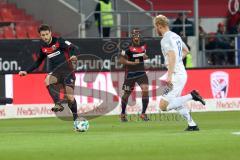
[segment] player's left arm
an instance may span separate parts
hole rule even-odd
[[[127,59],[127,55],[125,55],[129,52],[128,51],[122,50],[120,54],[119,55],[119,63],[125,65],[136,65],[140,63],[139,61],[130,61]]]
[[[182,51],[183,55],[182,53],[182,59],[184,59],[187,55],[187,54],[191,53],[190,52],[187,46],[183,41],[182,43]]]
[[[145,60],[149,59],[148,58],[148,57],[145,53],[143,56],[144,61]]]

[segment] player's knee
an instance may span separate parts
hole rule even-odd
[[[142,85],[140,86],[142,91],[142,95],[143,97],[147,97],[149,93],[148,92],[149,88],[147,84]]]
[[[73,102],[74,102],[74,96],[72,95],[68,95],[66,96],[68,101]]]
[[[148,92],[149,88],[148,85],[142,85],[141,88],[143,92]]]
[[[45,84],[45,86],[49,86],[50,82],[49,84],[49,79],[47,77],[44,82]]]
[[[159,105],[159,107],[162,111],[166,111],[167,110],[168,102],[168,101],[161,99]]]
[[[127,102],[130,95],[130,93],[129,92],[125,92],[122,97],[122,101]]]
[[[149,95],[148,89],[147,91],[142,91],[142,96],[144,97],[148,97]]]
[[[128,95],[123,95],[121,99],[123,100],[121,101],[127,101],[129,97]]]

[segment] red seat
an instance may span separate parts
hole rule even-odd
[[[31,25],[27,27],[28,38],[29,37],[31,39],[39,39],[39,35],[37,31],[37,26]]]
[[[29,15],[25,15],[25,21],[33,23],[35,23],[33,16]]]
[[[6,8],[2,8],[0,11],[1,16],[3,21],[6,22],[14,22],[15,20],[13,15],[10,10]]]
[[[7,0],[0,0],[0,5],[3,4],[7,3]]]
[[[12,28],[10,27],[5,27],[3,28],[4,36],[6,39],[15,39],[16,38]]]
[[[27,26],[25,21],[19,21],[21,22],[18,21],[14,24],[17,26],[21,26],[22,27]]]
[[[21,39],[28,39],[28,37],[27,32],[25,27],[20,25],[16,25],[15,29],[16,31],[16,38]]]
[[[39,25],[43,22],[39,21],[36,21],[33,17],[33,16],[26,14],[25,10],[17,8],[16,4],[14,4],[8,3],[8,0],[0,0],[0,22],[15,22],[10,24],[15,24],[15,30],[14,32],[13,27],[3,27],[2,31],[3,29],[2,35],[0,32],[0,38],[4,38],[11,39],[15,38],[22,39],[30,38],[31,39],[39,39],[39,35],[37,30]],[[53,34],[57,36],[61,35],[58,33]]]
[[[23,15],[14,15],[15,21],[18,22],[22,22],[26,21],[26,17]]]
[[[15,18],[15,21],[26,21],[26,14],[24,10],[20,9],[16,9],[11,11]]]
[[[4,36],[2,32],[0,32],[0,39],[4,39]]]

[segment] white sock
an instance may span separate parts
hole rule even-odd
[[[188,109],[188,108],[181,106],[183,107],[178,107],[180,108],[176,109],[178,111],[180,115],[182,115],[185,120],[187,120],[189,126],[196,126],[196,124],[192,118]]]
[[[191,94],[189,94],[184,96],[173,98],[170,100],[168,105],[167,108],[168,111],[172,109],[177,109],[178,108],[187,102],[187,101],[192,100],[192,98]]]

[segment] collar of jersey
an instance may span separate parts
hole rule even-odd
[[[167,35],[167,34],[171,32],[170,30],[166,32],[165,32],[163,36],[163,37]]]

